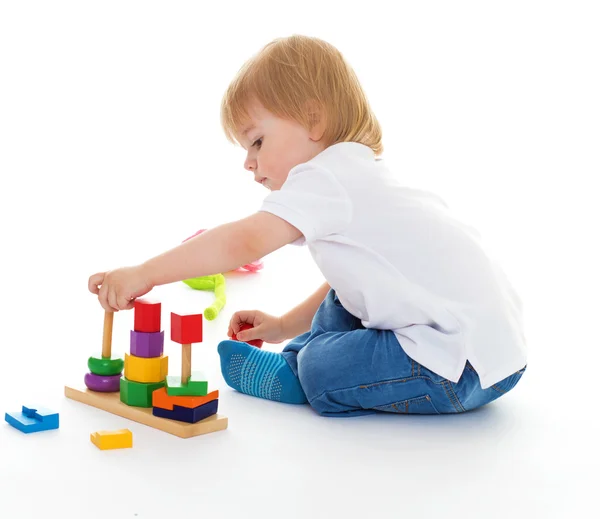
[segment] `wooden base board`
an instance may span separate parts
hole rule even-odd
[[[106,393],[92,391],[87,388],[78,388],[65,386],[65,396],[74,400],[131,420],[177,436],[183,438],[189,438],[226,429],[228,425],[228,420],[226,416],[217,414],[193,424],[157,417],[152,414],[152,408],[133,407],[120,402],[120,392]]]

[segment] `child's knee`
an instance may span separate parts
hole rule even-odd
[[[325,353],[323,348],[319,348],[317,344],[309,344],[300,351],[297,358],[298,366],[298,377],[309,401],[328,389],[331,385],[335,376],[336,370],[331,358]]]

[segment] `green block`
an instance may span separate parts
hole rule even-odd
[[[155,390],[159,389],[165,385],[165,381],[154,383],[142,383],[129,380],[124,377],[121,377],[120,382],[120,401],[130,406],[141,407],[152,407],[152,394]]]
[[[177,376],[167,376],[166,383],[166,391],[169,396],[206,396],[208,393],[208,382],[203,380],[202,381],[203,375],[198,372],[193,372],[187,384],[182,384],[181,377]]]

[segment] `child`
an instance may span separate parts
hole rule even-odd
[[[245,168],[269,191],[259,211],[241,220],[215,227],[140,265],[91,275],[88,286],[108,312],[132,308],[134,300],[156,286],[231,270],[265,256],[287,244],[307,245],[326,282],[309,298],[279,318],[254,310],[234,313],[227,333],[239,339],[219,343],[222,373],[226,383],[240,392],[281,402],[310,405],[320,415],[349,416],[378,412],[433,414],[463,412],[485,405],[514,388],[525,370],[526,356],[520,301],[501,270],[483,251],[476,232],[453,218],[442,201],[430,193],[403,187],[382,160],[381,128],[351,67],[333,46],[316,38],[293,36],[272,41],[242,67],[224,95],[221,118],[228,139],[247,149]],[[254,338],[275,344],[292,338],[281,354],[259,349],[246,343]],[[255,326],[238,334],[243,322]]]

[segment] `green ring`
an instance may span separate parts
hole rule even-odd
[[[88,358],[88,367],[91,373],[103,376],[111,376],[121,374],[124,366],[124,361],[120,358],[108,358],[102,357],[98,358],[93,356]]]

